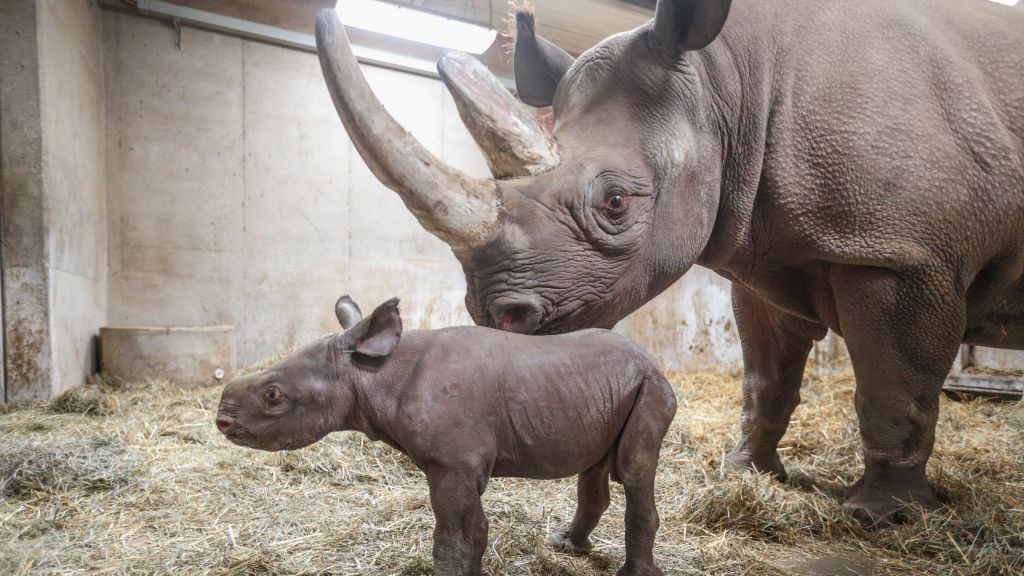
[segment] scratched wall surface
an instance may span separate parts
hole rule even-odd
[[[49,330],[49,276],[47,251],[41,100],[39,85],[37,19],[35,3],[28,0],[13,0],[3,3],[3,16],[0,20],[0,188],[2,192],[2,265],[5,395],[7,401],[46,398],[51,374],[51,344]]]
[[[315,55],[187,28],[177,50],[172,29],[163,23],[108,12],[105,17],[106,102],[109,194],[110,324],[231,324],[237,328],[240,364],[254,362],[336,328],[331,305],[340,293],[351,293],[366,309],[394,295],[400,296],[407,327],[422,328],[471,323],[463,304],[465,286],[459,265],[445,245],[421,229],[396,195],[379,184],[354,150],[333,109]],[[731,317],[727,283],[706,270],[696,270],[619,328],[649,346],[669,367],[737,368],[740,356]],[[370,83],[390,112],[426,146],[452,164],[476,176],[487,175],[486,163],[461,123],[450,96],[438,80],[372,67],[363,67]]]
[[[97,332],[107,321],[107,231],[102,45],[102,12],[96,3],[88,0],[42,0],[36,3],[39,17],[42,114],[50,278],[51,285],[49,294],[52,341],[52,379],[49,394],[54,396],[69,388],[80,385],[97,367]]]
[[[445,244],[423,231],[397,197],[378,183],[352,146],[333,109],[315,55],[185,27],[178,50],[173,29],[165,23],[114,13],[104,14],[110,279],[109,324],[202,325],[230,324],[236,327],[240,366],[257,361],[337,328],[331,307],[339,294],[350,293],[367,309],[392,296],[400,296],[407,329],[471,323],[463,304],[465,286],[459,265]],[[668,370],[733,370],[741,368],[741,350],[731,310],[728,281],[699,266],[616,328],[645,345]],[[487,175],[486,163],[459,119],[453,101],[438,80],[367,66],[363,72],[388,110],[429,149],[451,164],[475,176]],[[848,362],[842,342],[832,334],[813,351],[812,362],[818,370],[846,369]]]
[[[3,258],[4,386],[0,386],[0,400],[46,399],[82,383],[95,366],[93,336],[106,320],[106,226],[105,201],[102,38],[100,8],[88,0],[11,0],[0,5],[0,124],[0,181],[3,199]]]
[[[410,328],[470,322],[462,304],[464,285],[459,267],[446,245],[422,231],[395,195],[381,186],[355,153],[334,110],[315,55],[188,28],[183,31],[180,51],[175,48],[173,30],[163,23],[108,12],[105,17],[110,208],[110,324],[231,324],[237,328],[240,362],[246,365],[336,328],[332,302],[343,293],[350,293],[368,308],[396,294],[403,298],[403,313]],[[442,158],[478,175],[486,174],[486,164],[459,122],[456,109],[439,81],[367,66],[366,75],[393,115]]]

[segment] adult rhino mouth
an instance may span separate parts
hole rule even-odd
[[[502,297],[494,300],[489,309],[490,313],[485,322],[477,323],[504,331],[529,335],[556,335],[591,328],[612,328],[615,323],[602,322],[590,317],[598,312],[584,308],[579,308],[566,312],[560,313],[556,310],[552,310],[536,303],[535,299],[520,297]]]
[[[495,298],[488,308],[489,312],[489,325],[500,330],[523,334],[532,334],[545,324],[545,311],[538,298],[534,296],[528,296],[515,295]]]

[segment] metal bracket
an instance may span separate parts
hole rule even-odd
[[[182,25],[180,19],[176,16],[172,18],[172,22],[175,30],[175,46],[178,51],[182,50],[181,49],[181,45]]]

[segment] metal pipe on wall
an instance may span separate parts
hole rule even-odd
[[[316,53],[316,43],[313,35],[188,7],[161,0],[137,0],[130,3],[141,15],[171,21],[180,32],[180,26],[185,25],[269,43],[289,48]],[[357,40],[366,34],[354,29],[349,29],[353,40],[353,51],[359,62],[438,79],[436,63],[444,49],[397,39],[387,41],[388,46],[378,47],[361,44]],[[111,8],[124,8],[124,0],[102,0],[103,6]],[[514,88],[514,82],[509,78],[499,78],[508,88]]]

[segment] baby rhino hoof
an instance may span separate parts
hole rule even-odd
[[[628,562],[616,572],[616,576],[664,576],[663,572],[652,563],[644,563]]]
[[[546,542],[553,548],[558,551],[574,555],[583,555],[589,553],[592,549],[592,545],[587,537],[581,542],[574,541],[569,535],[568,530],[559,530],[549,535]]]

